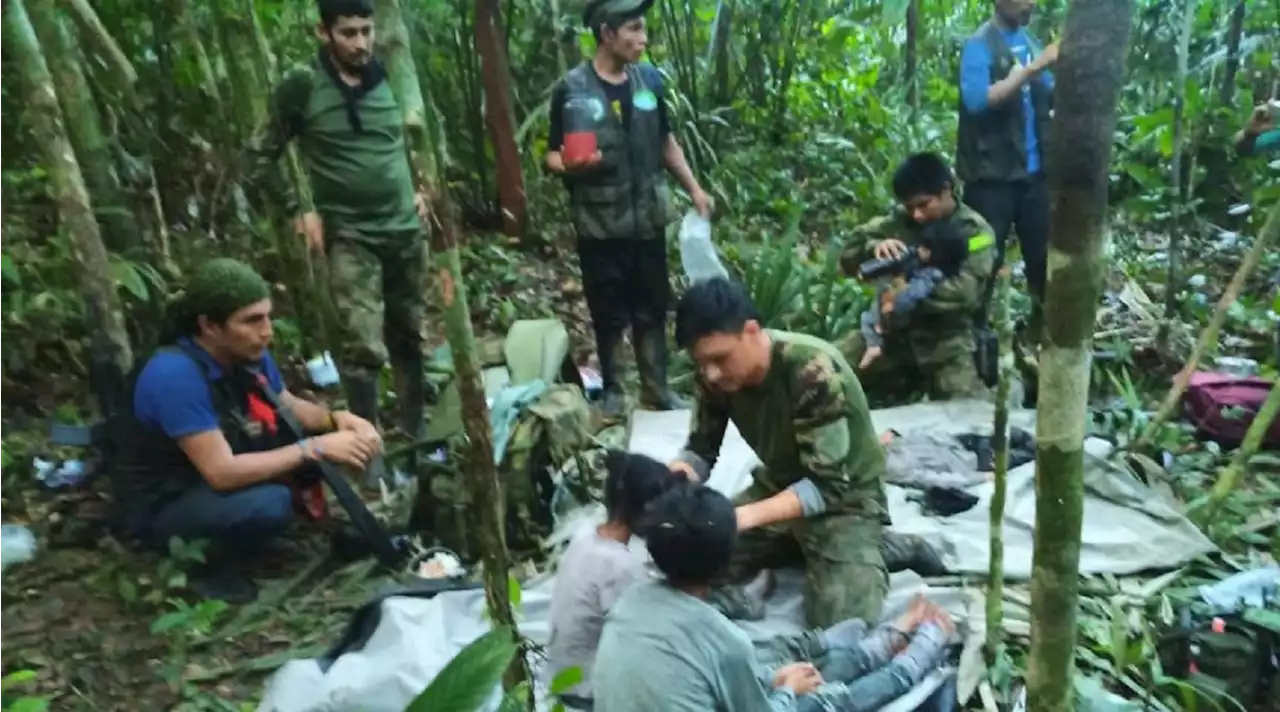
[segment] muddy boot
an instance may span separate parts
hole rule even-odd
[[[345,386],[349,409],[355,414],[367,420],[376,427],[378,427],[379,394],[377,377],[361,374],[348,376],[343,379]],[[392,484],[387,472],[384,457],[380,454],[371,460],[364,472],[360,483],[362,488],[369,492],[380,492],[380,482]]]
[[[937,553],[922,537],[885,531],[880,548],[887,572],[892,573],[909,569],[922,576],[942,576],[948,572]]]
[[[690,402],[672,392],[667,384],[667,353],[664,329],[658,328],[643,331],[637,330],[633,333],[636,360],[641,386],[640,404],[644,409],[662,411],[687,409],[692,407]]]
[[[626,395],[620,376],[619,359],[622,342],[621,333],[597,334],[597,348],[603,386],[599,407],[605,423],[615,423],[626,417],[627,412]]]

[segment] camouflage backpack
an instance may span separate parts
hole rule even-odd
[[[528,558],[539,553],[543,539],[550,534],[554,521],[552,506],[560,483],[556,474],[595,445],[591,432],[591,410],[569,355],[568,334],[558,320],[517,321],[503,345],[503,365],[486,364],[486,389],[495,392],[541,380],[547,386],[534,400],[521,408],[510,429],[498,468],[506,509],[506,541],[513,558]],[[476,526],[479,517],[466,484],[456,475],[436,474],[430,482],[434,505],[433,530],[441,544],[455,551],[465,560],[475,560],[479,554]],[[493,372],[498,367],[506,370],[505,378]]]
[[[1215,622],[1212,616],[1187,612],[1182,625],[1162,636],[1158,645],[1163,673],[1188,681],[1208,707],[1227,709],[1270,709],[1256,706],[1263,700],[1275,702],[1280,700],[1280,610],[1273,608],[1251,608],[1239,613],[1218,616]],[[1239,702],[1239,708],[1228,700]]]

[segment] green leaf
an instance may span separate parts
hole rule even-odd
[[[156,635],[173,630],[185,624],[188,620],[188,611],[172,611],[161,616],[152,622],[150,629],[151,634]]]
[[[49,701],[42,697],[24,697],[18,699],[6,708],[7,712],[44,712],[49,709]]]
[[[13,685],[30,681],[36,679],[37,673],[33,670],[26,669],[16,671],[4,677],[0,682],[0,689],[6,689]]]
[[[490,698],[518,650],[511,629],[504,626],[494,629],[470,644],[454,657],[419,696],[406,708],[406,712],[476,712],[484,702]]]
[[[140,301],[146,301],[149,296],[147,286],[140,272],[130,263],[121,259],[113,259],[110,266],[110,270],[115,283],[124,288],[135,298]]]
[[[559,695],[567,691],[582,682],[584,678],[583,670],[579,667],[575,666],[562,670],[554,676],[550,684],[549,690],[552,695]]]
[[[0,257],[0,272],[5,283],[15,287],[21,287],[21,279],[15,263],[8,254]]]
[[[509,575],[508,584],[508,591],[510,604],[514,608],[519,608],[522,600],[522,588],[518,579],[513,575]]]

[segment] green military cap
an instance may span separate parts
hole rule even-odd
[[[624,21],[644,15],[652,5],[655,0],[590,0],[585,7],[583,14],[583,25],[594,29],[607,22],[614,21]]]

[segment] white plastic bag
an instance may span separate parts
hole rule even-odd
[[[720,260],[711,238],[711,229],[710,220],[691,210],[683,219],[679,231],[680,252],[683,271],[692,283],[718,277],[727,279],[728,273]]]

